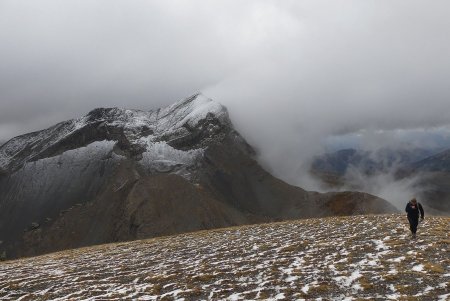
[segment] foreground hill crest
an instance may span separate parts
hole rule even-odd
[[[154,239],[98,246],[61,252],[38,257],[0,263],[0,290],[0,300],[26,299],[65,300],[106,300],[343,300],[450,300],[449,228],[450,219],[442,217],[428,217],[421,226],[417,240],[411,240],[406,219],[404,215],[379,215],[372,216],[335,217],[292,221],[204,231]]]

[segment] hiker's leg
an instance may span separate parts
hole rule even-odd
[[[417,230],[418,223],[418,219],[413,219],[412,222],[412,233],[415,234],[416,234]]]
[[[413,223],[413,219],[409,217],[408,216],[408,221],[410,226],[410,230],[412,233],[416,233],[414,231]]]

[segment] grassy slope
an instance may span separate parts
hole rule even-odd
[[[428,217],[419,229],[417,240],[410,240],[405,217],[401,215],[374,215],[303,220],[228,228],[132,242],[105,245],[67,251],[36,257],[0,263],[0,300],[18,299],[23,300],[119,300],[128,299],[151,300],[193,300],[204,299],[223,300],[263,299],[294,300],[313,300],[321,297],[325,300],[365,300],[450,300],[450,217]]]

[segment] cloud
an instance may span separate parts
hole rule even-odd
[[[39,1],[3,0],[0,4],[0,139],[49,126],[58,121],[80,116],[95,107],[119,106],[146,110],[166,105],[200,90],[226,105],[237,128],[260,152],[261,160],[268,169],[291,183],[312,187],[314,183],[302,172],[313,154],[323,151],[329,141],[348,138],[369,148],[397,144],[398,133],[407,132],[416,144],[425,143],[429,132],[440,139],[450,129],[450,89],[448,83],[450,76],[449,1],[293,1],[231,1],[181,1],[115,1],[97,0]]]
[[[245,66],[240,72],[211,87],[208,92],[229,106],[240,127],[262,151],[262,160],[277,174],[290,182],[304,186],[307,182],[298,171],[312,155],[320,151],[324,138],[346,135],[359,135],[367,148],[380,147],[375,143],[370,144],[372,138],[392,138],[387,140],[379,139],[385,145],[396,146],[395,136],[401,131],[438,133],[443,127],[448,133],[450,101],[450,92],[445,80],[450,74],[450,43],[445,37],[449,32],[450,19],[444,13],[450,6],[445,2],[435,2],[431,5],[421,1],[370,2],[320,2],[297,2],[289,8],[289,14],[297,19],[298,30],[289,32],[285,38],[282,30],[276,38],[286,43],[275,43],[271,48],[264,48],[253,57],[254,64]]]
[[[115,106],[145,109],[157,108],[192,94],[211,84],[218,82],[233,72],[243,60],[240,48],[251,52],[252,42],[244,32],[234,38],[233,34],[247,19],[242,15],[234,15],[232,6],[223,1],[213,5],[204,5],[199,1],[86,1],[47,1],[34,2],[20,1],[1,1],[0,7],[0,126],[15,129],[9,135],[17,134],[24,129],[23,123],[29,123],[28,130],[37,130],[32,126],[45,126],[37,120],[48,118],[47,126],[57,121],[75,117],[85,113],[94,107]],[[244,12],[252,11],[250,5],[244,5]],[[228,29],[228,24],[236,26]]]
[[[399,179],[393,174],[394,168],[389,172],[383,173],[379,173],[372,175],[368,175],[356,167],[348,169],[345,178],[347,185],[341,189],[344,190],[355,190],[362,191],[376,195],[387,200],[400,210],[404,210],[405,203],[414,197],[418,196],[425,188],[420,182],[426,176],[422,174],[415,174],[403,179]]]

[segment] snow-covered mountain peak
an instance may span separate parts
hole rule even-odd
[[[219,103],[199,93],[191,96],[163,109],[158,112],[158,122],[160,126],[167,125],[178,127],[185,125],[193,127],[197,126],[200,121],[209,117],[214,117],[225,124],[229,124],[229,120],[228,113],[225,107]]]
[[[16,169],[25,163],[60,154],[65,151],[82,147],[96,141],[117,141],[119,148],[130,150],[130,154],[134,155],[143,153],[148,146],[157,143],[164,142],[174,148],[184,151],[202,148],[222,133],[228,132],[232,127],[226,108],[217,102],[201,94],[197,93],[165,108],[147,111],[118,108],[98,108],[91,111],[86,115],[80,118],[63,122],[44,130],[15,137],[0,147],[0,169],[8,170]]]
[[[144,125],[150,126],[159,134],[164,134],[163,131],[175,130],[178,128],[186,126],[192,127],[196,127],[200,121],[209,118],[217,118],[222,124],[230,125],[227,109],[219,103],[199,93],[181,100],[171,105],[164,108],[147,111],[127,109],[114,107],[112,108],[97,108],[92,110],[85,116],[74,121],[78,124],[78,128],[90,123],[101,122],[106,122],[113,125],[119,125],[130,128],[143,126]]]

